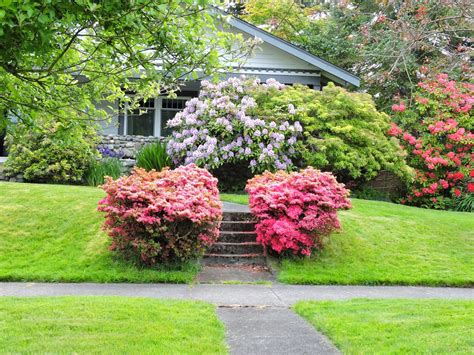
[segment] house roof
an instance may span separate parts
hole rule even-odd
[[[218,8],[213,8],[222,14],[228,16],[228,24],[247,34],[256,37],[257,37],[269,44],[300,59],[320,69],[323,74],[333,81],[344,84],[348,83],[358,87],[360,86],[360,78],[357,76],[337,66],[322,59],[299,47],[245,21],[234,16]]]

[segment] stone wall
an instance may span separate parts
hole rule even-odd
[[[7,176],[4,171],[4,166],[3,162],[0,162],[0,181],[20,182],[24,182],[23,177],[21,174],[14,176]]]
[[[144,136],[114,135],[102,135],[98,148],[103,155],[110,155],[119,158],[124,168],[124,172],[128,173],[132,169],[135,164],[136,160],[135,161],[136,154],[141,147],[147,144],[160,141],[162,137]]]
[[[162,140],[160,137],[146,136],[113,135],[102,135],[98,148],[100,150],[105,150],[109,151],[114,155],[123,159],[134,159],[138,150],[144,145],[158,141]]]

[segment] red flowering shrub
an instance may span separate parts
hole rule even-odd
[[[106,213],[105,229],[114,241],[110,248],[123,254],[127,259],[134,260],[146,265],[153,265],[160,262],[183,261],[202,255],[205,247],[215,242],[219,234],[219,228],[222,217],[222,208],[217,187],[217,180],[207,171],[192,164],[172,170],[166,168],[159,172],[153,170],[149,172],[136,168],[130,176],[122,177],[114,181],[109,177],[103,187],[108,195],[99,202],[98,210]]]
[[[322,237],[339,228],[340,224],[336,214],[336,210],[350,208],[349,191],[345,189],[343,184],[338,183],[331,173],[324,173],[310,167],[298,172],[288,173],[281,171],[274,173],[266,172],[249,180],[246,189],[249,194],[249,202],[252,213],[259,219],[256,228],[258,242],[269,247],[279,254],[283,252],[290,252],[294,254],[310,255],[312,250],[322,248]]]
[[[416,174],[412,188],[406,199],[401,202],[425,207],[436,208],[454,208],[455,199],[473,193],[474,173],[473,169],[474,119],[472,115],[472,105],[474,101],[474,85],[467,83],[460,83],[448,80],[447,74],[439,74],[435,80],[419,83],[419,89],[415,96],[415,103],[407,109],[404,104],[394,105],[395,117],[399,124],[394,123],[388,133],[399,138],[408,154],[407,159],[409,165],[416,169]]]

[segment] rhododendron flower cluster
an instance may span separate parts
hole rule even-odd
[[[184,110],[176,114],[174,118],[168,122],[168,127],[173,130],[167,149],[175,164],[188,164],[193,163],[211,169],[215,169],[226,163],[231,163],[243,161],[248,162],[251,171],[257,171],[281,169],[290,169],[293,165],[291,158],[296,152],[295,148],[297,137],[302,131],[302,126],[297,121],[290,124],[288,118],[297,112],[292,104],[277,109],[271,117],[262,117],[258,115],[259,105],[251,94],[256,91],[263,91],[270,95],[272,91],[284,89],[284,85],[271,78],[262,84],[258,79],[249,79],[243,76],[239,78],[230,78],[217,84],[213,84],[207,81],[202,81],[200,95],[188,101]]]
[[[258,221],[256,228],[258,242],[278,253],[289,252],[309,256],[313,249],[322,249],[322,238],[334,230],[341,227],[337,215],[337,210],[350,208],[349,192],[342,184],[337,182],[335,178],[331,173],[323,172],[310,167],[298,172],[288,173],[281,171],[274,173],[266,172],[249,180],[246,189],[249,194],[249,202],[252,213],[257,217]]]
[[[99,204],[98,210],[106,214],[104,228],[113,240],[111,249],[119,252],[129,259],[147,265],[153,265],[161,262],[182,261],[200,256],[206,247],[215,242],[219,235],[219,228],[222,217],[222,208],[217,187],[217,180],[209,172],[194,165],[186,165],[173,170],[166,168],[159,172],[153,170],[149,172],[139,168],[134,169],[131,175],[114,180],[109,177],[102,187],[108,195]]]
[[[409,194],[402,202],[426,207],[443,208],[453,208],[453,198],[473,193],[474,175],[474,154],[473,150],[474,142],[474,119],[472,115],[472,106],[474,102],[474,85],[467,83],[459,83],[451,80],[444,74],[439,74],[435,80],[419,83],[419,90],[415,96],[416,103],[407,110],[395,110],[398,124],[393,123],[388,133],[399,138],[408,154],[408,163],[416,169],[415,181]]]

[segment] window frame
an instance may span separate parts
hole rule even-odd
[[[158,137],[162,137],[161,127],[161,123],[162,119],[161,112],[164,108],[162,106],[163,99],[174,99],[187,101],[191,99],[191,96],[178,96],[175,98],[170,98],[166,96],[160,96],[153,99],[154,101],[154,106],[152,109],[154,110],[153,121],[153,135],[151,136]],[[126,135],[132,135],[128,133],[128,105],[129,104],[125,103],[123,111],[123,134]],[[176,112],[181,112],[182,110],[176,109]],[[174,110],[169,108],[168,108],[168,110]]]

